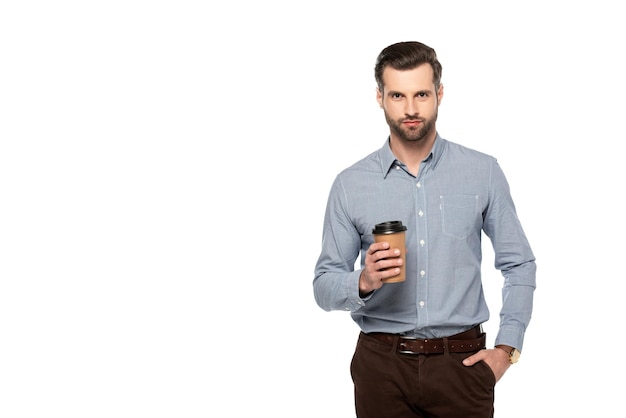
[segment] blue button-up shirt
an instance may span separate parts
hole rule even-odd
[[[521,350],[525,331],[531,317],[536,270],[535,259],[516,213],[505,176],[495,158],[444,139],[437,135],[433,148],[420,165],[417,177],[409,173],[406,166],[393,155],[387,139],[383,147],[340,173],[331,187],[324,220],[322,250],[316,265],[313,284],[315,299],[322,310],[347,310],[364,332],[387,332],[429,338],[449,336],[466,330],[489,319],[489,311],[484,297],[481,276],[481,241],[482,231],[491,239],[495,255],[495,266],[504,276],[500,327],[495,343],[510,345]],[[359,295],[360,269],[354,269],[359,255],[363,269],[366,251],[374,241],[372,230],[377,223],[401,220],[407,226],[406,239],[407,254],[406,265],[407,281],[399,283],[387,283],[363,299]]]

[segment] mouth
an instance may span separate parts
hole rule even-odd
[[[422,124],[422,121],[414,119],[410,119],[408,120],[404,120],[403,123],[405,126],[412,127],[416,127]]]

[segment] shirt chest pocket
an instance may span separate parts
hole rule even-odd
[[[477,219],[478,207],[478,195],[465,194],[440,195],[440,207],[442,223],[442,232],[446,235],[458,239],[465,239],[475,228]]]

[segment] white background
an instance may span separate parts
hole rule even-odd
[[[535,309],[520,362],[496,386],[496,417],[617,416],[623,389],[612,377],[622,377],[624,248],[623,195],[624,30],[618,1],[446,2],[401,1],[226,2],[126,0],[101,2],[41,1],[3,2],[0,14],[0,417],[354,417],[349,366],[358,330],[346,312],[323,312],[314,302],[311,283],[320,246],[323,213],[330,184],[338,171],[381,146],[388,130],[375,100],[374,61],[381,48],[401,40],[418,40],[435,47],[443,66],[444,98],[437,129],[446,138],[496,156],[507,175],[520,216],[537,257],[538,275]],[[486,327],[492,344],[497,324],[501,279],[486,245],[484,282],[493,315]]]

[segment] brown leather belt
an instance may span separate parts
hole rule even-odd
[[[447,342],[447,351],[455,353],[475,352],[486,347],[486,335],[482,330],[480,324],[470,330],[444,338],[426,339],[420,339],[397,335],[399,334],[381,333],[377,332],[365,334],[392,346],[396,346],[398,352],[404,354],[440,354],[445,352]]]

